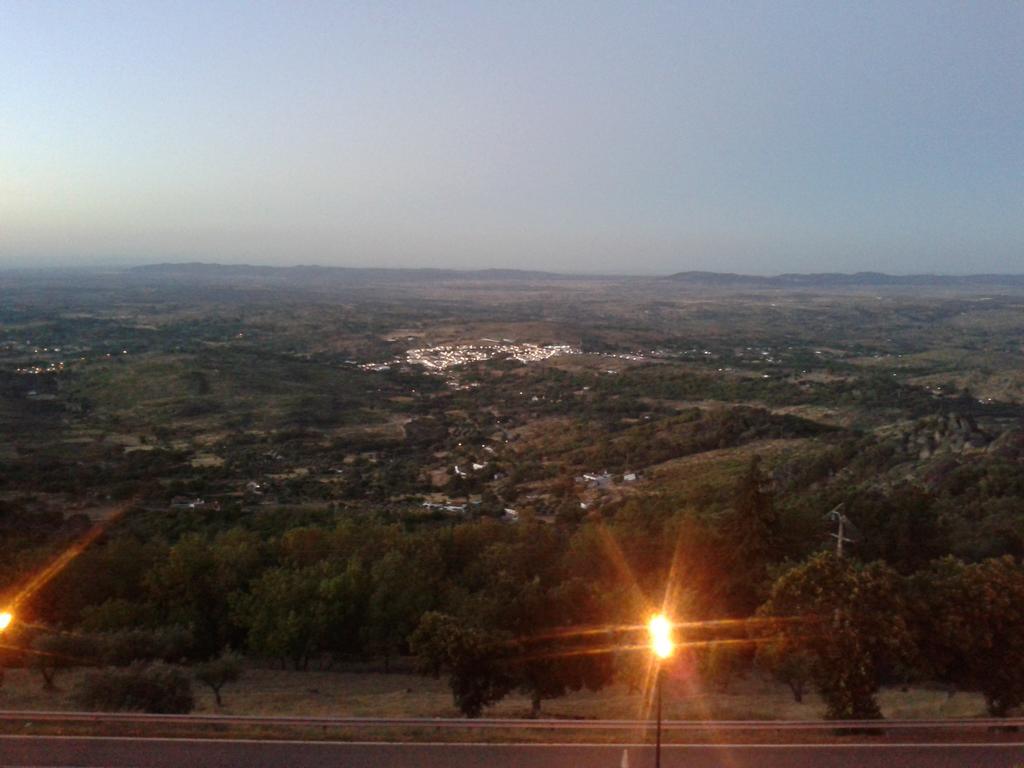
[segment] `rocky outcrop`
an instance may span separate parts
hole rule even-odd
[[[921,420],[912,428],[901,433],[900,440],[903,452],[921,460],[927,460],[940,453],[964,453],[987,450],[994,441],[994,437],[979,427],[972,417],[951,413],[945,416],[939,416]]]

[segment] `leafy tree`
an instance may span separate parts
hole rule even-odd
[[[436,611],[428,611],[422,615],[416,628],[409,638],[410,651],[417,656],[423,670],[428,672],[435,678],[440,677],[441,671],[452,661],[452,650],[455,646],[455,637],[460,630],[460,623],[455,617]]]
[[[194,635],[197,653],[205,657],[215,652],[227,641],[225,621],[227,593],[221,583],[217,560],[210,545],[199,534],[188,534],[172,548],[166,561],[157,565],[148,575],[147,580],[150,592],[167,622],[191,628]]]
[[[527,617],[532,610],[536,622],[532,631],[519,633],[518,655],[509,662],[518,688],[530,696],[532,717],[539,715],[543,699],[559,698],[571,690],[598,690],[608,682],[613,672],[613,657],[609,654],[593,654],[580,652],[591,650],[591,635],[575,633],[574,628],[593,626],[599,614],[596,597],[592,585],[580,578],[569,578],[543,591],[527,588],[521,598],[525,603]]]
[[[813,679],[814,658],[808,650],[783,638],[761,645],[758,649],[756,659],[758,665],[769,673],[777,681],[789,687],[796,703],[802,703],[807,684]]]
[[[592,580],[575,577],[566,567],[565,557],[566,533],[550,526],[522,523],[484,548],[459,583],[476,587],[459,608],[460,615],[472,619],[475,625],[517,640],[503,652],[508,675],[514,686],[530,696],[534,714],[539,712],[542,700],[559,696],[582,687],[599,688],[611,675],[612,657],[579,653],[581,636],[573,632],[573,627],[590,626],[600,622],[602,615],[601,592]]]
[[[507,638],[475,628],[464,627],[454,635],[450,649],[450,685],[455,703],[463,714],[471,718],[479,716],[484,708],[502,699],[515,686],[504,660],[508,653]]]
[[[313,565],[325,559],[330,555],[331,545],[331,538],[329,533],[321,528],[311,527],[299,527],[288,531],[283,535],[280,542],[281,558],[285,564],[301,567]]]
[[[94,664],[99,654],[97,644],[93,638],[87,636],[68,634],[47,634],[37,635],[31,642],[30,656],[33,667],[41,674],[44,690],[56,690],[55,680],[59,670]]]
[[[268,570],[253,583],[251,593],[241,596],[236,604],[234,613],[237,621],[246,628],[249,646],[256,653],[291,661],[296,669],[306,669],[312,655],[322,650],[326,632],[326,617],[318,598],[321,582],[325,574],[322,567],[315,566],[302,569],[277,568]]]
[[[762,469],[760,456],[754,455],[737,485],[732,507],[722,524],[730,566],[729,570],[733,583],[734,600],[739,611],[748,612],[765,598],[769,566],[778,558],[780,550],[780,520],[775,507],[770,481]]]
[[[214,655],[232,639],[232,627],[225,619],[229,614],[229,602],[231,595],[246,586],[258,570],[261,560],[259,540],[253,533],[235,529],[219,535],[211,545],[199,534],[187,534],[170,550],[167,560],[157,565],[146,577],[149,590],[167,622],[189,628],[194,636],[194,651],[201,659]]]
[[[1020,640],[1024,635],[1024,568],[1008,556],[969,565],[952,558],[937,561],[927,570],[914,575],[910,584],[915,632],[921,651],[921,660],[926,672],[962,687],[978,689],[984,695],[989,714],[1003,717],[1012,709],[1024,703],[1024,649]]]
[[[509,651],[508,638],[467,625],[453,616],[437,612],[427,612],[409,641],[413,649],[427,667],[438,674],[445,668],[449,670],[449,683],[456,706],[468,717],[478,717],[484,708],[498,701],[513,689],[515,682],[508,670],[507,661]]]
[[[359,557],[353,557],[341,568],[340,564],[322,567],[324,572],[317,589],[317,607],[326,635],[323,641],[323,649],[335,659],[363,653],[363,628],[367,625],[372,586],[370,575]]]
[[[237,682],[243,674],[243,669],[241,657],[231,652],[225,652],[219,657],[200,664],[194,669],[195,678],[206,685],[213,691],[217,705],[222,707],[221,689],[229,683]]]
[[[814,660],[815,679],[827,706],[827,718],[880,718],[880,711],[874,697],[884,673],[910,660],[914,646],[906,620],[907,610],[901,595],[897,575],[882,562],[864,566],[828,553],[822,553],[784,573],[773,586],[770,598],[760,609],[762,614],[800,620],[782,622],[779,627],[783,638],[792,648],[806,651]]]
[[[382,655],[384,659],[385,671],[389,671],[390,658],[399,651],[416,626],[417,622],[424,612],[431,607],[434,574],[424,568],[418,568],[421,559],[411,557],[400,551],[392,551],[375,563],[371,572],[373,587],[364,634],[367,646],[371,650]]]

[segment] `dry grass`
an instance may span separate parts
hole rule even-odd
[[[217,707],[209,690],[196,684],[196,712],[238,715],[432,717],[459,717],[445,681],[417,675],[318,671],[299,672],[250,668],[241,681],[224,689],[224,706]],[[822,718],[825,708],[817,694],[806,695],[802,704],[795,703],[787,688],[755,676],[735,681],[727,692],[701,690],[692,680],[666,680],[664,714],[667,719],[764,720],[801,720]],[[952,697],[939,689],[913,688],[906,691],[885,688],[878,697],[887,718],[901,719],[983,716],[984,702],[978,694],[959,693]],[[648,716],[642,694],[617,683],[599,692],[580,691],[544,703],[543,714],[549,718],[634,719]],[[7,710],[74,710],[71,693],[84,671],[75,669],[58,677],[58,691],[43,691],[39,676],[28,669],[8,669],[0,696],[0,707]],[[489,717],[526,717],[531,709],[527,697],[513,694],[485,713]]]
[[[325,671],[291,672],[251,668],[241,682],[224,689],[225,706],[217,707],[209,690],[196,688],[197,713],[260,716],[296,716],[458,717],[445,682],[407,674],[350,673]],[[545,742],[628,743],[650,741],[652,731],[649,723],[622,728],[591,730],[572,728],[442,728],[428,725],[358,726],[331,726],[307,724],[199,723],[194,721],[150,723],[35,721],[30,715],[24,719],[0,721],[0,733],[111,736],[289,739],[348,741]],[[809,694],[802,705],[794,702],[788,691],[764,679],[737,680],[729,692],[700,692],[682,680],[665,680],[664,715],[668,719],[757,720],[773,721],[818,719],[824,714],[820,698]],[[826,730],[721,729],[712,722],[702,729],[665,731],[666,743],[782,743],[841,742],[845,740],[933,741],[937,738],[954,738],[959,741],[984,741],[992,737],[987,730],[974,728],[873,730],[869,733]],[[579,692],[544,704],[543,718],[651,719],[641,695],[616,684],[600,692]],[[983,714],[982,701],[978,695],[958,694],[951,698],[937,689],[883,690],[879,697],[886,718],[915,718],[969,717]],[[83,671],[70,671],[59,680],[59,691],[43,692],[38,677],[26,670],[10,670],[0,695],[0,708],[19,711],[75,710],[69,694]],[[525,697],[513,695],[485,713],[485,717],[526,717],[530,707]],[[1000,733],[1002,739],[1019,737]]]
[[[758,455],[770,466],[792,452],[806,447],[809,442],[806,438],[779,439],[758,441],[731,448],[706,451],[663,462],[646,468],[645,472],[648,482],[659,490],[681,496],[694,493],[698,486],[723,487],[732,487],[754,456]]]
[[[197,453],[191,460],[191,466],[195,468],[212,468],[224,466],[225,461],[223,458],[214,454],[206,453]]]

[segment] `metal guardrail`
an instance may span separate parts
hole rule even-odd
[[[626,730],[652,727],[652,720],[523,719],[511,718],[464,719],[458,718],[310,717],[262,716],[197,714],[177,715],[115,712],[23,711],[0,711],[0,722],[126,723],[143,724],[218,725],[264,725],[351,728],[405,727],[483,730],[488,729],[575,730]],[[689,731],[782,731],[919,729],[923,730],[954,729],[1024,728],[1024,718],[961,718],[955,719],[905,720],[841,720],[831,721],[811,720],[789,721],[739,720],[716,721],[670,720],[662,722],[662,730]]]

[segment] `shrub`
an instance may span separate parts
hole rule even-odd
[[[108,669],[90,673],[81,681],[74,694],[74,702],[85,709],[110,711],[123,710],[165,714],[188,713],[194,708],[194,699],[190,679],[179,670],[161,663],[149,664],[137,662],[124,669]]]

